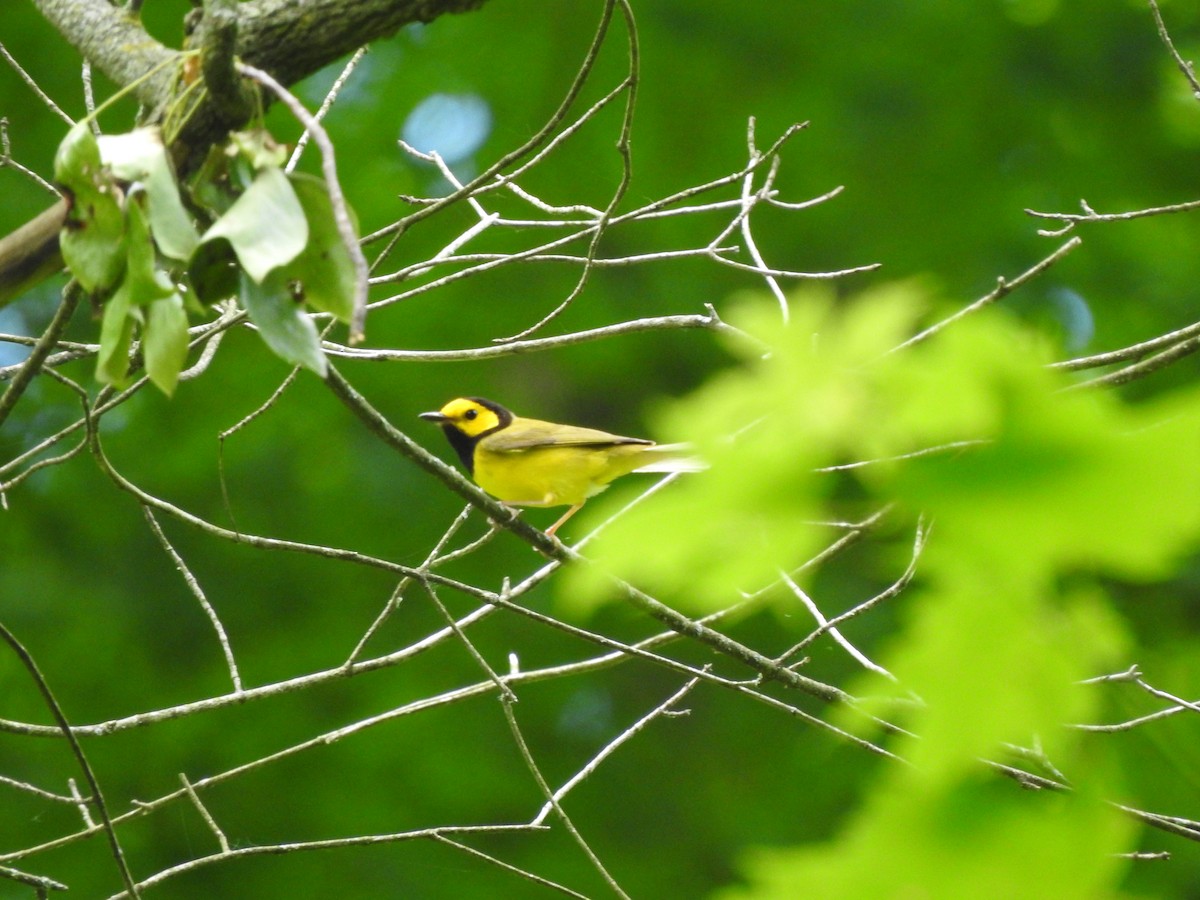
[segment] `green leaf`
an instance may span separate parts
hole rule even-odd
[[[182,299],[178,294],[156,301],[148,306],[142,337],[142,347],[147,373],[153,383],[169,396],[173,393],[188,353],[187,317]]]
[[[257,282],[261,283],[271,271],[290,262],[303,250],[308,238],[308,228],[303,209],[290,182],[279,168],[269,167],[260,170],[248,188],[220,218],[206,232],[201,241],[207,242],[219,237],[226,238],[232,246],[243,268]]]
[[[916,770],[894,765],[873,789],[862,811],[851,819],[837,841],[801,847],[754,851],[747,859],[748,886],[718,893],[719,900],[814,897],[842,900],[906,897],[953,898],[967,897],[994,900],[1022,897],[1090,898],[1113,897],[1129,862],[1116,856],[1135,847],[1136,823],[1104,803],[1086,796],[1020,790],[983,772],[944,788],[930,784]]]
[[[144,305],[172,295],[177,291],[167,273],[158,268],[154,245],[151,239],[147,214],[144,208],[145,195],[140,190],[130,195],[127,206],[128,232],[128,252],[125,276],[121,287],[127,291],[131,304]]]
[[[286,268],[287,277],[298,283],[301,296],[314,309],[332,314],[343,322],[348,322],[352,316],[355,281],[355,268],[335,222],[332,205],[324,180],[298,172],[290,177],[309,226],[309,240],[303,251]]]
[[[270,348],[287,362],[307,368],[324,378],[327,372],[327,361],[321,348],[319,336],[313,322],[302,310],[288,289],[286,281],[279,273],[270,274],[261,284],[243,273],[240,278],[240,299],[248,314]]]
[[[85,121],[80,121],[72,127],[57,148],[54,164],[54,177],[60,184],[70,184],[91,179],[102,165],[97,140]]]
[[[98,141],[101,158],[116,176],[126,181],[139,183],[147,195],[150,228],[156,244],[164,255],[180,261],[190,258],[200,240],[191,217],[183,206],[176,181],[158,128],[142,128],[125,134],[101,136]]]
[[[125,217],[121,207],[121,192],[102,165],[96,138],[82,121],[72,128],[59,146],[55,160],[55,179],[68,192],[70,207],[60,238],[61,251],[67,267],[85,290],[92,294],[109,290],[120,280],[125,263]]]
[[[129,229],[125,275],[119,287],[105,305],[101,331],[101,347],[97,362],[97,378],[100,382],[121,386],[127,382],[128,360],[135,322],[147,322],[141,307],[155,306],[170,298],[179,301],[175,288],[166,274],[157,268],[154,246],[150,238],[142,191],[130,195],[127,208]],[[171,314],[160,309],[157,316],[168,316],[168,324],[163,327],[161,341],[154,351],[159,355],[157,384],[168,394],[173,387],[174,378],[166,376],[169,361],[178,351],[173,343],[178,325],[169,323]],[[186,318],[180,306],[179,314],[184,316],[183,327],[186,352]]]
[[[893,410],[892,427],[910,427],[926,440],[968,435],[959,422],[969,422],[970,436],[989,440],[969,453],[926,456],[878,473],[871,485],[930,513],[942,527],[998,568],[1044,576],[1056,569],[1083,566],[1130,578],[1154,578],[1172,568],[1200,530],[1200,466],[1179,448],[1200,446],[1200,391],[1183,392],[1130,409],[1113,393],[1062,390],[1065,382],[1026,354],[1013,352],[1021,337],[1000,319],[989,317],[960,325],[902,367],[893,367],[887,402]]]
[[[756,349],[742,368],[726,373],[671,412],[667,440],[691,428],[714,467],[657,495],[614,525],[615,547],[598,540],[595,558],[681,607],[704,611],[737,600],[734,588],[757,589],[807,561],[812,549],[777,535],[767,544],[746,527],[757,518],[776,531],[806,532],[805,519],[844,521],[847,498],[871,511],[892,504],[891,521],[921,513],[934,525],[888,639],[865,650],[897,680],[870,675],[850,689],[862,702],[830,710],[836,725],[861,726],[864,714],[877,710],[910,733],[886,737],[887,747],[911,765],[882,768],[835,840],[823,845],[755,853],[749,864],[747,897],[1012,896],[1111,896],[1125,866],[1115,855],[1130,848],[1136,826],[1097,800],[1123,794],[1115,750],[1066,725],[1100,718],[1100,697],[1080,680],[1128,664],[1126,630],[1111,611],[1096,573],[1146,579],[1175,573],[1200,536],[1200,469],[1186,449],[1200,446],[1200,388],[1129,409],[1113,394],[1075,391],[1032,350],[1027,336],[1001,313],[977,314],[917,346],[889,353],[913,327],[920,297],[910,286],[835,310],[806,296],[792,329],[764,326],[761,317],[738,323],[770,346],[768,358]],[[1004,743],[1041,746],[1069,778],[1086,770],[1082,785],[1059,797],[1015,791],[981,769],[979,758],[996,759]],[[812,468],[873,457],[885,460],[833,475]],[[908,453],[966,439],[976,446],[903,458]],[[713,578],[725,592],[709,599]],[[790,614],[795,600],[778,591]],[[907,705],[881,704],[901,696]]]
[[[102,383],[123,387],[127,382],[129,359],[135,321],[134,313],[136,308],[131,302],[129,289],[123,283],[105,304],[101,327],[100,348],[97,358],[96,379]]]

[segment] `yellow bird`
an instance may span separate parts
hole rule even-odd
[[[551,535],[591,497],[606,489],[611,481],[632,472],[661,472],[694,471],[703,466],[681,455],[682,445],[661,445],[649,440],[619,436],[599,430],[518,417],[496,402],[476,397],[452,399],[438,411],[421,413],[420,418],[439,424],[470,475],[479,486],[498,499],[511,505],[539,507],[570,506],[566,513],[546,531]]]

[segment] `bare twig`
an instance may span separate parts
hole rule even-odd
[[[10,138],[8,132],[9,120],[5,117],[0,117],[0,168],[7,167],[12,168],[31,180],[49,193],[59,197],[59,191],[37,173],[15,160],[12,155]]]
[[[1013,279],[998,278],[996,287],[990,292],[953,314],[917,334],[898,345],[889,352],[895,352],[908,348],[929,338],[963,318],[997,301],[1044,272],[1081,244],[1081,238],[1072,237],[1049,255]]]
[[[1167,367],[1177,361],[1200,351],[1200,333],[1176,343],[1148,358],[1110,373],[1096,377],[1072,386],[1074,388],[1101,387],[1121,385],[1147,376]]]
[[[152,532],[170,558],[184,580],[189,592],[194,596],[212,625],[223,653],[235,692],[242,692],[243,686],[235,658],[224,626],[216,612],[206,597],[199,583],[177,551],[167,538],[149,506],[143,506],[143,512]]]
[[[588,844],[564,810],[552,791],[536,762],[520,728],[513,711],[513,704],[508,701],[502,701],[502,706],[514,740],[530,772],[559,819],[593,866],[617,896],[626,900],[630,900],[629,896],[620,886]]]
[[[42,89],[35,79],[17,62],[4,45],[0,42],[0,55],[44,104],[70,127],[75,124],[74,120],[57,105]]]
[[[229,853],[231,849],[228,839],[198,795],[192,784],[184,774],[180,773],[180,780],[186,792],[194,807],[216,837],[220,848],[223,853]]]
[[[699,682],[699,678],[692,678],[665,700],[612,740],[589,760],[587,764],[555,791],[532,821],[535,824],[542,824],[555,809],[556,805],[577,785],[597,770],[601,763],[625,743],[647,727],[654,720],[671,713],[673,707],[689,693]]]
[[[59,337],[66,328],[77,305],[81,291],[75,283],[71,283],[67,287],[54,317],[32,351],[0,397],[0,425],[4,422],[41,367]]]
[[[1187,339],[1200,335],[1200,321],[1184,328],[1120,349],[1099,354],[1051,363],[1050,367],[1073,371],[1094,368],[1116,363],[1140,359],[1152,352],[1173,346]]]
[[[7,643],[35,683],[60,732],[66,739],[91,791],[90,803],[94,806],[101,819],[101,825],[121,877],[130,895],[134,897],[140,896],[127,863],[98,781],[68,720],[32,656],[16,637],[4,625],[0,623],[0,639]]]
[[[199,857],[159,871],[136,886],[138,890],[153,887],[179,875],[215,864],[251,857],[385,844],[422,839],[433,839],[447,835],[477,835],[516,832],[529,832],[539,830],[536,826],[498,824],[494,825],[467,825],[441,826],[394,833],[359,835],[344,838],[238,847],[207,856]],[[119,900],[130,895],[131,891],[113,895],[109,900]]]
[[[1026,208],[1026,214],[1034,217],[1058,221],[1064,224],[1064,228],[1052,231],[1038,232],[1044,236],[1055,237],[1065,235],[1075,224],[1126,221],[1140,218],[1187,212],[1200,208],[1200,200],[1111,214],[1097,214],[1084,199],[1080,203],[1085,212],[1078,214],[1041,212]]]
[[[1195,74],[1193,62],[1184,60],[1176,48],[1163,19],[1157,0],[1148,0],[1149,6],[1153,16],[1159,36],[1191,88],[1194,97],[1200,100],[1200,83]]]
[[[722,321],[711,305],[706,305],[707,312],[703,314],[664,316],[632,320],[563,335],[508,343],[498,346],[445,350],[355,349],[328,342],[323,345],[330,356],[354,359],[425,362],[441,362],[492,359],[525,353],[557,349],[587,342],[646,331],[700,328],[745,337],[744,333]]]
[[[318,123],[322,121],[334,104],[346,82],[353,73],[367,52],[368,47],[364,46],[356,50],[344,66],[330,88],[313,118]],[[298,140],[294,149],[284,169],[289,172],[293,171],[312,136],[312,132],[306,128]]]

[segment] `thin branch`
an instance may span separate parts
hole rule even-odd
[[[180,780],[195,809],[214,834],[223,853],[229,853],[231,849],[228,839],[198,795],[192,784],[184,774],[180,773]]]
[[[576,786],[596,771],[602,762],[610,756],[622,745],[646,728],[652,721],[671,712],[672,708],[688,694],[701,680],[694,677],[663,701],[618,735],[589,760],[587,764],[555,791],[532,821],[533,824],[542,824],[565,796]]]
[[[99,783],[68,720],[31,654],[8,628],[0,623],[0,639],[7,643],[35,683],[47,707],[57,724],[57,728],[66,739],[73,755],[88,783],[91,794],[90,801],[101,818],[101,827],[107,838],[112,856],[129,894],[136,898],[140,896],[136,887],[107,808]]]
[[[997,285],[992,291],[965,307],[893,348],[889,353],[905,349],[929,338],[961,319],[997,301],[1044,272],[1081,244],[1082,240],[1078,237],[1072,237],[1049,255],[1012,280],[1008,280],[1002,277],[997,279]]]
[[[0,877],[26,885],[35,889],[39,898],[44,898],[49,890],[62,891],[67,891],[70,887],[49,877],[35,875],[13,868],[5,866],[0,866]]]
[[[34,785],[19,781],[4,775],[0,775],[0,785],[4,785],[49,801],[65,804],[76,804],[78,797],[57,794]]]
[[[549,888],[579,900],[589,900],[586,896],[562,885],[506,862],[463,843],[451,839],[440,833],[432,836],[437,841],[504,870],[518,875],[532,882]]]
[[[540,770],[516,720],[511,701],[502,700],[502,706],[514,740],[532,776],[564,826],[596,870],[617,896],[625,900],[630,900],[629,896],[620,886],[588,844],[559,803]]]
[[[886,589],[843,613],[822,623],[802,641],[777,657],[776,662],[781,664],[802,651],[821,636],[843,622],[860,615],[870,609],[899,595],[908,585],[915,574],[917,562],[924,548],[930,529],[921,521],[917,526],[912,553],[908,565],[902,575]]]
[[[828,634],[854,659],[865,668],[896,682],[896,677],[884,667],[873,662],[845,638],[837,627],[831,624],[808,594],[782,569],[779,573],[781,579],[801,602],[817,622],[819,629]]]
[[[469,361],[500,358],[525,353],[557,349],[603,339],[647,331],[701,328],[742,337],[744,333],[722,321],[712,306],[706,304],[706,314],[698,314],[649,317],[552,337],[532,339],[495,346],[447,350],[357,349],[326,341],[322,346],[330,356],[352,359],[383,361],[433,362]]]
[[[96,824],[92,816],[88,805],[90,801],[89,798],[85,798],[79,790],[75,779],[73,777],[68,779],[68,785],[72,798],[86,828],[96,827]]]
[[[1111,214],[1100,214],[1095,212],[1085,199],[1079,202],[1085,212],[1079,214],[1042,212],[1026,208],[1026,214],[1038,218],[1054,220],[1064,223],[1065,227],[1059,230],[1038,232],[1044,236],[1053,237],[1061,236],[1070,230],[1075,224],[1126,221],[1140,218],[1193,211],[1200,207],[1200,200]]]
[[[17,373],[12,379],[0,399],[0,426],[5,421],[49,355],[57,340],[66,328],[77,305],[81,292],[77,284],[72,282],[64,289],[62,299],[53,319]]]
[[[1049,367],[1072,371],[1094,368],[1116,363],[1139,359],[1154,351],[1177,344],[1183,340],[1200,335],[1200,321],[1172,332],[1120,349],[1099,354],[1051,363]]]
[[[340,94],[342,89],[365,55],[368,49],[365,45],[358,48],[344,66],[330,88],[314,116],[314,120],[321,123]],[[312,132],[306,128],[297,141],[296,145],[285,167],[286,172],[293,172],[304,150],[312,136]]]
[[[149,506],[143,505],[143,512],[152,532],[182,577],[190,593],[194,596],[212,625],[223,653],[235,693],[243,691],[243,686],[234,655],[224,626],[216,612],[207,599],[199,583],[177,551],[166,536]]]
[[[376,260],[376,265],[389,254],[397,238],[415,224],[466,197],[471,196],[515,162],[525,157],[542,145],[558,128],[589,78],[607,34],[616,0],[606,0],[601,12],[601,17],[581,64],[559,105],[544,125],[520,146],[506,154],[461,188],[386,227],[364,237],[362,242],[367,245],[390,235],[393,239]]]
[[[1187,81],[1195,98],[1200,100],[1200,82],[1196,77],[1193,64],[1189,61],[1184,60],[1176,48],[1163,19],[1157,0],[1148,0],[1151,11],[1154,18],[1159,36]]]
[[[344,664],[345,668],[352,668],[371,639],[383,625],[397,607],[406,589],[414,581],[411,576],[404,576],[390,595],[383,609],[357,642]],[[474,507],[467,505],[452,522],[417,571],[428,570],[439,557],[443,549],[466,521]]]
[[[595,224],[586,253],[587,260],[574,287],[555,309],[527,328],[511,336],[494,339],[496,343],[508,343],[525,339],[540,330],[564,312],[584,290],[590,278],[592,261],[598,252],[599,244],[608,228],[616,209],[627,192],[632,180],[632,153],[630,143],[640,72],[640,57],[638,32],[630,0],[616,0],[625,21],[628,44],[628,73],[618,88],[626,93],[621,127],[616,146],[621,162],[621,175],[616,188]]]
[[[427,578],[420,578],[420,583],[429,597],[442,615],[448,626],[488,678],[495,686],[505,704],[515,703],[517,699],[510,687],[494,670],[460,627],[441,600],[433,586]]]
[[[9,121],[7,117],[0,117],[0,168],[6,167],[11,168],[28,178],[45,190],[56,197],[60,196],[58,190],[43,178],[39,174],[18,162],[12,156],[10,139],[8,131]]]
[[[35,79],[17,62],[4,45],[0,42],[0,54],[9,65],[35,94],[49,109],[66,123],[69,128],[75,124],[75,120],[62,110],[42,89]]]
[[[496,825],[466,825],[440,826],[395,833],[360,835],[342,838],[240,847],[203,857],[192,859],[160,871],[136,885],[138,889],[153,887],[179,875],[217,863],[252,857],[385,844],[421,839],[434,839],[441,835],[462,835],[541,831],[537,826],[500,824]],[[130,891],[112,895],[108,900],[119,900],[128,896]]]
[[[1200,333],[1174,345],[1146,359],[1123,368],[1072,386],[1072,388],[1081,388],[1114,386],[1128,383],[1150,375],[1200,350]]]
[[[768,168],[761,192],[753,190],[753,173],[749,171],[743,180],[741,200],[743,205],[738,217],[740,229],[747,249],[756,267],[765,273],[768,267],[753,237],[750,222],[750,213],[754,206],[765,197],[765,193],[770,191],[777,173],[780,157],[776,156]],[[785,326],[791,317],[786,297],[774,275],[764,274],[763,279],[780,305],[782,322]],[[747,145],[751,162],[757,162],[759,155],[755,140],[755,119],[750,117],[747,128]]]

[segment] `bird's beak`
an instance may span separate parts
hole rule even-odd
[[[448,420],[442,413],[434,411],[436,412],[423,412],[419,414],[419,418],[436,423],[442,423]]]

